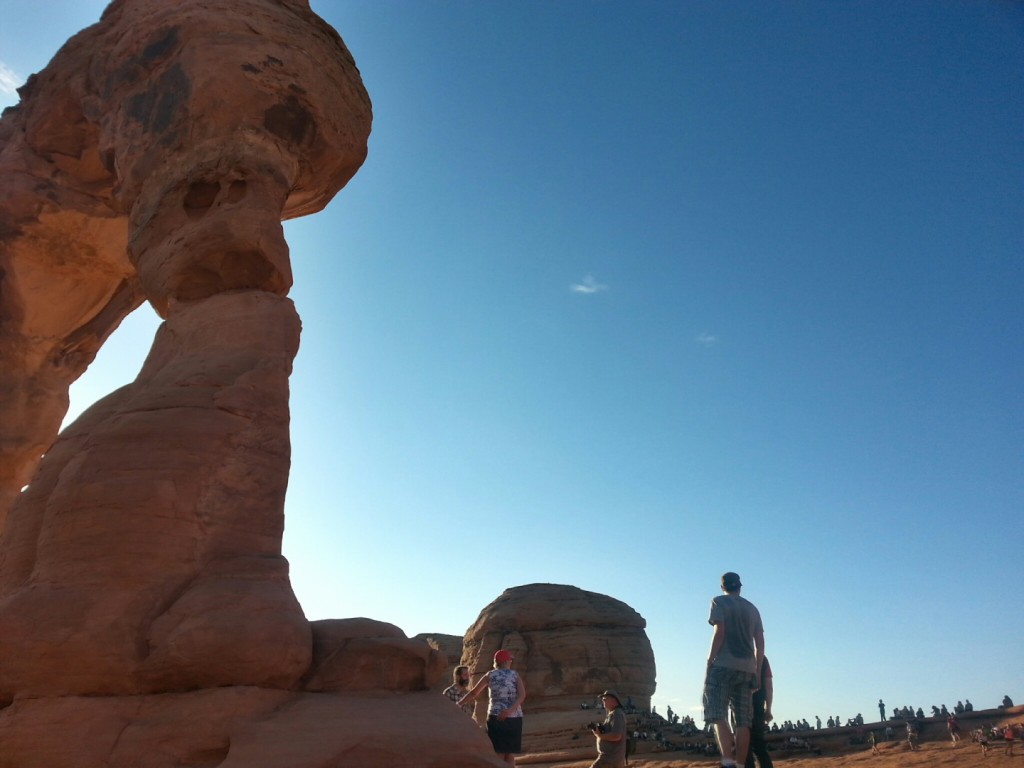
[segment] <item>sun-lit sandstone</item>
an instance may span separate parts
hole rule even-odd
[[[290,459],[288,381],[301,324],[287,293],[293,280],[281,220],[318,211],[345,185],[365,159],[372,111],[357,68],[339,36],[300,0],[116,0],[98,23],[75,36],[21,90],[21,104],[5,112],[0,128],[0,543],[0,765],[26,768],[117,766],[325,766],[344,760],[363,766],[443,765],[468,768],[496,764],[485,736],[430,689],[444,669],[443,655],[389,625],[364,620],[309,624],[293,594],[280,544]],[[146,300],[165,320],[135,381],[108,395],[57,436],[68,403],[68,389],[122,319]]]

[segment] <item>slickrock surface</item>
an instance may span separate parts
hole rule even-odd
[[[20,700],[0,712],[0,765],[4,768],[94,768],[107,765],[128,768],[325,768],[352,766],[363,768],[498,768],[505,764],[494,758],[489,740],[473,722],[445,700],[434,692],[396,694],[384,692],[340,695],[317,694],[255,688],[231,687],[184,693],[118,697],[72,697]]]

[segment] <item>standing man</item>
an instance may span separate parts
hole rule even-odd
[[[753,693],[752,703],[753,705],[750,735],[750,746],[745,763],[745,768],[755,768],[755,755],[759,768],[773,768],[773,763],[768,752],[766,737],[767,724],[773,719],[771,709],[773,698],[773,678],[769,661],[765,655],[762,665],[759,688]]]
[[[884,723],[886,719],[885,714],[885,705],[882,699],[880,698],[878,703],[878,707],[880,715],[880,720]]]
[[[616,691],[608,689],[602,694],[601,701],[607,712],[604,722],[599,726],[590,729],[596,738],[596,745],[598,753],[597,759],[591,764],[591,768],[625,768],[626,762],[627,734],[627,725],[620,698]]]
[[[724,594],[713,597],[708,622],[715,628],[708,658],[703,698],[705,721],[714,725],[716,738],[722,757],[721,765],[727,768],[745,764],[749,747],[752,716],[752,694],[759,686],[764,653],[763,625],[758,609],[750,602],[740,596],[742,584],[737,573],[727,572],[721,577],[721,587]],[[729,720],[730,707],[735,724],[735,735],[730,729]]]

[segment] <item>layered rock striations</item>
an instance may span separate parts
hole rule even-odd
[[[429,689],[444,672],[444,654],[379,622],[308,623],[293,593],[280,545],[290,457],[288,379],[299,342],[300,321],[287,295],[292,278],[281,220],[321,210],[365,159],[372,110],[358,72],[340,37],[300,0],[114,0],[98,23],[78,34],[20,90],[22,101],[0,120],[0,663],[0,766],[248,766],[363,766],[498,766],[483,735]],[[146,300],[165,319],[137,379],[95,404],[57,438],[71,385],[124,317]]]
[[[494,652],[500,648],[510,649],[516,657],[514,667],[522,675],[528,692],[527,709],[532,713],[578,710],[581,702],[590,702],[606,688],[614,688],[641,710],[648,708],[656,687],[656,669],[653,651],[645,631],[646,621],[632,608],[615,598],[570,586],[550,584],[533,584],[508,589],[484,609],[465,635],[462,663],[468,665],[475,676],[491,669]]]

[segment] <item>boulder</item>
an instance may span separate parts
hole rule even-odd
[[[442,679],[447,665],[447,657],[421,639],[408,639],[403,631],[391,624],[365,619],[312,621],[313,637],[313,663],[311,673],[301,686],[307,691],[366,691],[370,690],[421,691],[429,689]]]
[[[446,669],[442,676],[431,688],[440,693],[452,683],[455,668],[461,664],[461,660],[463,648],[463,637],[439,633],[423,633],[413,636],[417,639],[422,640],[441,653],[446,660]]]
[[[645,632],[646,622],[636,611],[617,599],[571,586],[550,584],[532,584],[508,589],[484,609],[466,633],[462,660],[477,676],[491,669],[494,652],[500,648],[511,650],[515,656],[514,668],[522,675],[528,692],[526,710],[533,713],[579,709],[581,702],[590,702],[606,688],[615,688],[624,698],[629,697],[638,709],[647,709],[656,687],[656,670],[653,650]]]

